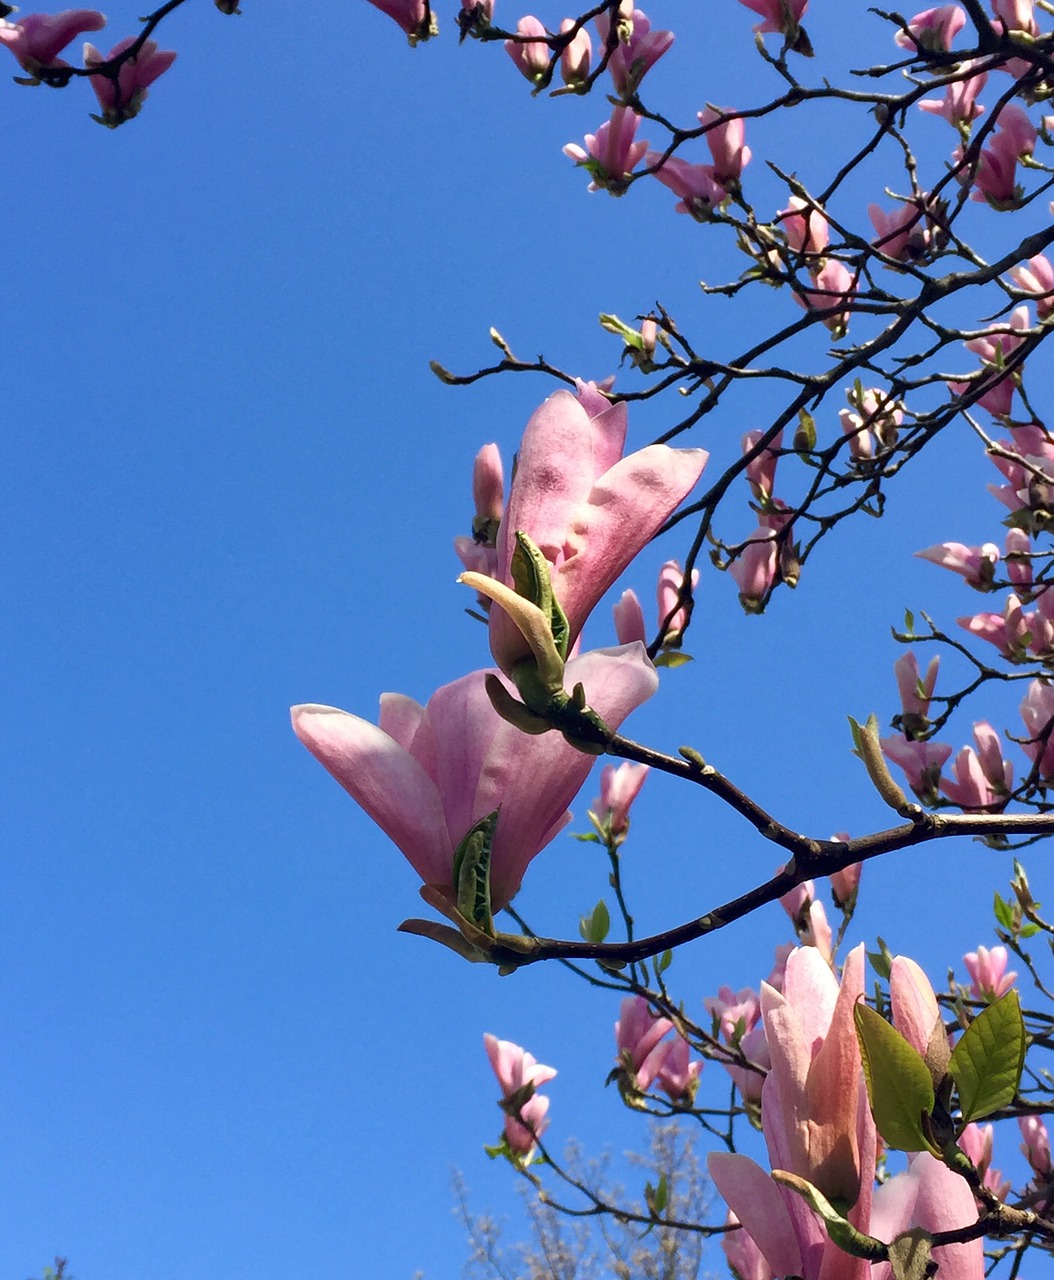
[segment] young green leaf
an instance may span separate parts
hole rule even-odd
[[[600,899],[590,915],[580,917],[579,930],[584,940],[590,943],[599,943],[604,941],[610,929],[610,917],[609,912],[603,899]]]
[[[973,1020],[956,1045],[949,1062],[949,1071],[957,1086],[963,1124],[982,1118],[1012,1102],[1017,1093],[1023,1068],[1027,1037],[1016,990],[1011,990],[983,1011]]]
[[[854,1013],[869,1100],[878,1132],[891,1148],[911,1152],[926,1150],[935,1155],[940,1153],[925,1129],[933,1109],[935,1098],[931,1075],[922,1057],[891,1025],[865,1004],[858,1003]]]
[[[830,1239],[838,1248],[852,1256],[876,1262],[887,1260],[887,1246],[879,1240],[861,1232],[835,1209],[818,1188],[802,1177],[782,1170],[773,1170],[772,1176],[775,1181],[798,1193],[823,1220]]]

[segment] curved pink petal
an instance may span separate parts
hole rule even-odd
[[[379,727],[333,707],[308,704],[292,708],[293,728],[300,740],[403,852],[424,882],[449,886],[453,853],[437,788],[420,764]]]
[[[911,1173],[918,1178],[917,1197],[913,1217],[913,1224],[930,1232],[947,1231],[971,1225],[977,1221],[978,1211],[967,1181],[924,1151],[911,1159]],[[941,1280],[982,1280],[984,1273],[983,1239],[978,1239],[968,1243],[942,1246],[934,1250],[934,1259],[937,1263]]]
[[[719,1193],[739,1219],[743,1227],[755,1242],[776,1276],[803,1275],[802,1259],[795,1232],[779,1188],[761,1168],[746,1156],[725,1152],[712,1152],[707,1159],[708,1171]]]

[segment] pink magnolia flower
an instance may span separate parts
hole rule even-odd
[[[1042,1179],[1049,1179],[1054,1171],[1051,1158],[1051,1147],[1049,1135],[1043,1119],[1037,1115],[1019,1117],[1018,1122],[1023,1142],[1020,1148],[1032,1170]]]
[[[813,276],[813,288],[804,287],[794,294],[799,304],[808,310],[826,312],[823,322],[831,331],[835,338],[842,338],[848,329],[852,299],[856,289],[856,279],[841,260],[831,258],[825,261],[822,267]]]
[[[647,643],[644,615],[639,599],[631,589],[627,589],[613,608],[616,635],[621,646],[638,640],[643,644]]]
[[[963,957],[964,964],[972,980],[970,991],[974,998],[991,1002],[999,998],[1014,987],[1018,975],[1016,971],[1007,972],[1008,952],[1002,945],[989,949],[979,946],[976,952],[967,953]]]
[[[1035,614],[1025,614],[1015,593],[1011,593],[1006,602],[1002,613],[988,612],[958,618],[957,623],[973,635],[994,645],[1007,660],[1013,662],[1024,662],[1027,658]]]
[[[739,589],[739,601],[747,613],[761,613],[769,595],[777,580],[779,565],[779,550],[776,531],[770,527],[759,526],[750,536],[740,553],[728,568]]]
[[[523,76],[536,85],[547,75],[552,52],[548,44],[548,33],[541,21],[532,15],[528,15],[518,20],[516,34],[527,39],[521,40],[505,40],[504,45],[505,50]]]
[[[1011,1181],[1003,1179],[1001,1173],[992,1166],[994,1146],[994,1127],[991,1123],[983,1126],[971,1122],[964,1129],[958,1138],[958,1145],[971,1161],[981,1177],[983,1186],[994,1194],[999,1200],[1005,1200],[1012,1187]]]
[[[904,414],[900,402],[880,388],[863,388],[859,383],[846,391],[850,408],[838,411],[843,432],[849,439],[850,454],[863,462],[877,457],[889,450],[897,441]]]
[[[937,654],[930,660],[924,677],[920,676],[917,658],[913,651],[908,651],[894,663],[894,671],[902,708],[902,719],[911,722],[909,728],[916,732],[925,727],[939,669],[940,658]]]
[[[530,1157],[537,1140],[548,1126],[549,1098],[536,1092],[538,1088],[553,1079],[558,1073],[555,1069],[537,1062],[531,1054],[512,1042],[500,1040],[488,1033],[484,1035],[484,1045],[492,1068],[497,1076],[502,1093],[502,1101],[511,1105],[505,1119],[505,1134],[510,1150],[522,1157]],[[524,1099],[524,1092],[535,1090]]]
[[[998,811],[1005,807],[1013,784],[1013,764],[1002,758],[1002,747],[997,733],[988,722],[978,722],[973,729],[978,751],[966,746],[958,753],[953,766],[955,781],[942,779],[941,788],[950,800],[964,809]]]
[[[808,0],[739,0],[744,6],[762,17],[763,21],[755,26],[753,30],[760,33],[778,32],[793,38],[808,7]]]
[[[649,771],[648,765],[627,761],[617,766],[610,764],[603,766],[601,777],[601,796],[594,802],[593,811],[607,831],[614,837],[624,837],[630,826],[629,810],[640,791]]]
[[[137,116],[148,95],[148,87],[171,66],[177,56],[175,52],[160,50],[155,42],[147,39],[135,56],[122,64],[115,80],[101,74],[89,77],[102,111],[100,121],[111,128]],[[86,43],[83,52],[85,66],[89,68],[118,57],[135,43],[135,37],[129,37],[115,45],[104,58],[93,45]]]
[[[995,567],[1000,558],[1000,551],[994,543],[986,543],[980,546],[968,546],[955,542],[947,542],[916,552],[916,557],[924,559],[961,575],[968,585],[983,591],[991,589],[995,574]]]
[[[582,26],[561,52],[561,75],[566,86],[574,88],[584,84],[589,75],[592,52],[592,45],[588,30]],[[571,19],[565,19],[561,22],[560,33],[565,34],[574,28],[575,22]]]
[[[973,70],[978,61],[967,61],[960,64],[958,69],[963,78],[947,85],[943,99],[924,99],[917,104],[920,110],[941,116],[961,132],[967,132],[973,121],[982,114],[985,108],[976,101],[987,80],[986,73]]]
[[[672,1103],[690,1105],[694,1098],[703,1066],[702,1060],[689,1061],[690,1045],[679,1033],[673,1040],[663,1043],[664,1054],[655,1078],[654,1083],[666,1093]]]
[[[42,68],[69,65],[58,59],[58,54],[79,35],[85,32],[98,30],[105,26],[106,19],[100,12],[87,9],[73,9],[54,14],[26,14],[18,23],[0,22],[0,42],[8,47],[23,69],[33,76]]]
[[[660,626],[666,625],[663,648],[675,648],[679,646],[681,635],[687,624],[687,607],[679,604],[684,587],[684,574],[678,561],[672,560],[664,563],[660,570],[657,583],[657,611]],[[699,571],[693,569],[690,582],[692,593],[698,587]]]
[[[725,1225],[741,1227],[740,1229],[727,1231],[721,1236],[722,1248],[733,1275],[740,1280],[777,1280],[772,1270],[754,1239],[741,1225],[735,1215],[730,1210]]]
[[[1020,744],[1028,758],[1038,765],[1039,777],[1045,781],[1054,778],[1054,697],[1054,687],[1046,682],[1037,680],[1030,683],[1027,693],[1020,706],[1020,712],[1031,741]]]
[[[511,564],[518,531],[529,536],[551,565],[553,590],[567,617],[573,645],[593,607],[696,484],[708,457],[706,451],[653,445],[623,457],[627,420],[625,404],[614,405],[582,385],[578,398],[566,391],[555,392],[532,416],[522,438],[517,467],[498,536],[498,579],[512,586]],[[530,651],[525,640],[503,609],[493,608],[490,617],[491,649],[501,668],[507,670]]]
[[[1034,37],[1040,33],[1034,15],[1033,0],[992,0],[992,11],[1007,31],[1020,31]]]
[[[498,525],[504,510],[504,484],[502,463],[498,446],[492,443],[482,446],[474,461],[472,486],[475,509],[473,528],[475,534],[477,525]]]
[[[713,159],[714,174],[718,182],[727,189],[739,183],[743,170],[751,158],[750,148],[745,145],[745,126],[742,118],[728,118],[721,112],[708,107],[697,115],[703,127],[711,126],[704,137]]]
[[[1033,582],[1031,554],[1032,554],[1031,540],[1024,530],[1012,528],[1007,531],[1005,543],[1005,561],[1008,578],[1014,586],[1023,588],[1025,592],[1030,592]],[[1046,598],[1048,592],[1042,592],[1041,601]]]
[[[635,93],[647,71],[668,51],[675,39],[673,32],[665,30],[653,31],[649,19],[641,10],[633,10],[629,23],[631,30],[628,41],[617,43],[608,62],[608,68],[618,95],[628,97]],[[610,41],[610,15],[606,12],[597,17],[596,23],[602,42],[606,48]]]
[[[674,1026],[670,1019],[653,1014],[644,996],[629,996],[621,1002],[619,1019],[615,1024],[618,1063],[624,1073],[627,1086],[631,1091],[642,1093],[649,1091],[665,1059],[666,1046],[660,1042]]]
[[[593,180],[588,188],[592,191],[604,189],[617,196],[624,194],[633,170],[647,151],[647,141],[633,141],[640,119],[629,107],[616,106],[610,119],[602,124],[595,135],[585,135],[585,149],[577,144],[567,144],[563,149],[564,154],[588,170]]]
[[[780,212],[776,219],[782,227],[790,247],[794,252],[805,255],[821,255],[828,246],[830,237],[829,223],[821,211],[797,196],[792,196],[789,201],[788,208]]]
[[[1041,321],[1049,318],[1054,312],[1054,266],[1046,256],[1039,254],[1027,260],[1025,264],[1012,269],[1009,274],[1015,285],[1021,290],[1035,296],[1037,315]]]
[[[858,862],[850,864],[838,871],[831,873],[829,879],[835,904],[842,910],[852,909],[855,905],[862,873],[862,863]]]
[[[331,707],[307,705],[292,708],[296,735],[401,850],[424,881],[453,898],[452,869],[454,852],[475,823],[499,810],[491,861],[491,895],[495,911],[515,895],[527,865],[571,819],[566,810],[588,775],[593,759],[570,746],[558,732],[529,737],[500,717],[492,708],[485,686],[486,671],[476,671],[436,691],[425,708],[401,694],[382,694],[380,726]],[[566,667],[569,688],[582,681],[594,709],[613,727],[656,690],[658,679],[641,645],[594,651],[571,660]]]
[[[913,792],[925,803],[933,803],[937,797],[942,767],[952,753],[952,746],[930,740],[923,741],[909,740],[902,732],[879,739],[884,756],[903,770]]]
[[[753,1064],[758,1070],[724,1059],[719,1059],[746,1103],[760,1103],[765,1075],[771,1064],[758,994],[748,987],[734,993],[727,985],[719,989],[717,998],[705,998],[703,1003],[715,1022],[717,1031],[727,1046],[739,1049],[746,1061]],[[794,949],[792,944],[787,951]]]
[[[644,158],[648,168],[661,165],[654,173],[657,180],[680,197],[674,212],[689,214],[698,221],[705,222],[710,220],[713,210],[721,205],[727,198],[727,192],[716,179],[712,165],[690,163],[675,156],[663,157],[662,153],[649,151]]]
[[[899,47],[909,50],[917,49],[923,51],[948,52],[954,39],[966,23],[966,14],[958,4],[950,4],[922,11],[910,19],[905,30],[898,31],[893,38]]]
[[[868,213],[876,232],[875,247],[888,257],[898,261],[915,262],[929,251],[931,236],[929,223],[922,203],[918,200],[909,200],[901,203],[893,213],[887,213],[875,203],[868,204]]]
[[[1025,111],[1014,103],[1008,103],[1001,109],[995,134],[980,154],[972,180],[975,188],[971,198],[976,202],[987,203],[999,211],[1018,207],[1021,192],[1016,180],[1016,166],[1020,159],[1032,155],[1037,139],[1037,132]],[[957,163],[962,160],[961,148],[954,157]],[[968,171],[959,175],[964,181],[970,176]]]
[[[746,475],[754,497],[761,505],[770,502],[774,492],[774,478],[782,444],[782,429],[762,450],[755,455],[747,465]],[[744,456],[751,454],[757,447],[766,433],[760,429],[744,433],[741,442],[741,448]]]
[[[377,8],[395,21],[406,34],[411,46],[438,34],[438,24],[426,0],[368,0]]]

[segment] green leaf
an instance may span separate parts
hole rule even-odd
[[[673,953],[672,949],[668,949],[654,960],[655,970],[657,975],[661,974],[667,970],[672,963],[673,957]]]
[[[1013,932],[1013,910],[1010,903],[997,892],[994,895],[993,910],[997,923],[1009,932]]]
[[[467,920],[492,937],[494,933],[490,891],[490,862],[493,839],[499,811],[495,810],[477,822],[464,837],[455,853],[453,863],[453,879],[457,897],[457,909]]]
[[[959,1040],[951,1056],[949,1071],[957,1086],[963,1124],[982,1118],[1011,1103],[1017,1093],[1023,1068],[1027,1038],[1017,990],[1011,990],[976,1017]]]
[[[668,1203],[668,1184],[666,1174],[662,1172],[657,1187],[653,1186],[650,1181],[646,1183],[644,1194],[645,1203],[651,1215],[656,1218],[662,1214]]]
[[[878,1132],[891,1148],[911,1152],[926,1150],[935,1155],[940,1153],[926,1131],[928,1119],[934,1108],[935,1098],[931,1075],[921,1055],[888,1023],[867,1005],[860,1003],[855,1007],[854,1014],[869,1099]]]
[[[834,1208],[819,1189],[805,1179],[783,1170],[772,1170],[772,1179],[796,1192],[824,1221],[830,1239],[838,1248],[852,1256],[873,1261],[884,1261],[887,1257],[887,1246],[880,1241],[861,1232],[856,1228]]]
[[[875,972],[881,980],[888,981],[891,975],[891,968],[893,957],[891,951],[883,938],[880,935],[877,939],[878,948],[876,952],[865,952]]]
[[[584,940],[590,943],[599,943],[604,941],[610,929],[610,917],[608,909],[602,898],[589,915],[580,917],[579,930]]]
[[[694,661],[692,656],[680,650],[665,650],[656,655],[654,664],[657,668],[662,667],[673,669]]]
[[[543,554],[534,542],[522,530],[515,533],[516,545],[510,564],[514,587],[517,593],[536,605],[549,620],[555,646],[561,658],[567,658],[570,635],[567,619],[552,589],[550,566]]]
[[[894,1280],[926,1280],[930,1273],[932,1240],[928,1233],[921,1228],[915,1227],[897,1236],[888,1247],[889,1260]]]
[[[910,635],[913,635],[914,631],[914,613],[910,610],[905,610],[904,618],[905,632]]]

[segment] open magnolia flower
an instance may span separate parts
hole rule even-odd
[[[478,821],[498,811],[490,864],[490,894],[494,911],[507,904],[517,891],[527,865],[570,820],[567,808],[587,778],[594,759],[570,746],[558,732],[528,736],[495,713],[486,689],[487,671],[476,671],[437,690],[424,708],[407,696],[382,694],[379,726],[333,707],[302,705],[291,709],[295,734],[397,845],[421,877],[454,903],[453,860],[459,844]],[[567,685],[582,683],[599,715],[614,727],[655,691],[659,680],[640,643],[613,649],[591,651],[566,663]]]

